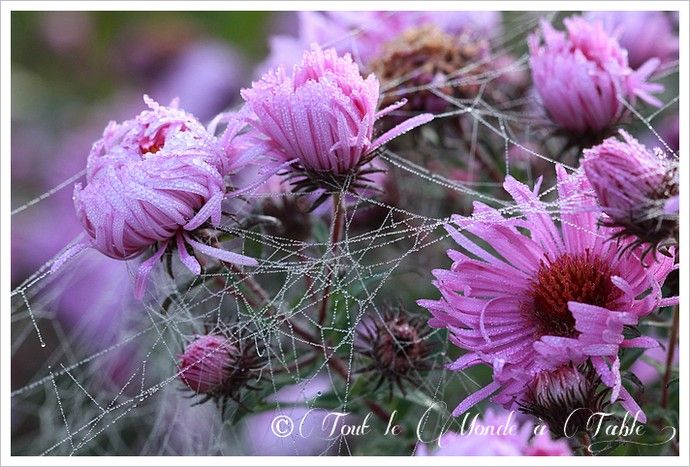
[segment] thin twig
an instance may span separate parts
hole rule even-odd
[[[661,408],[667,408],[668,402],[668,388],[671,375],[675,352],[676,342],[678,338],[679,324],[679,307],[675,305],[674,310],[673,321],[668,342],[665,371],[662,386],[662,391]]]
[[[333,220],[328,254],[334,251],[338,242],[339,242],[344,216],[344,207],[342,194],[339,192],[333,194]],[[326,278],[326,284],[324,288],[320,305],[318,317],[319,324],[324,324],[329,304],[332,274],[333,274],[331,269],[329,269]]]

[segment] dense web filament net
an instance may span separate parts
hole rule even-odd
[[[93,267],[96,252],[86,252],[52,275],[49,261],[12,290],[12,354],[33,353],[40,357],[25,385],[12,388],[12,412],[39,427],[29,442],[20,438],[14,447],[18,452],[39,455],[131,454],[252,454],[246,427],[254,422],[254,436],[274,439],[269,419],[259,419],[262,413],[298,414],[316,408],[349,413],[356,418],[370,412],[408,411],[416,421],[431,407],[421,426],[426,434],[446,430],[453,403],[484,385],[487,373],[446,371],[445,366],[457,357],[457,350],[447,340],[445,330],[434,329],[420,337],[435,349],[424,357],[430,370],[411,374],[417,383],[403,395],[396,385],[359,375],[369,363],[357,352],[363,324],[372,319],[398,339],[386,320],[388,310],[401,304],[413,316],[429,317],[414,301],[436,295],[431,286],[431,270],[450,266],[445,251],[452,245],[443,227],[451,214],[470,215],[475,200],[496,208],[508,219],[532,208],[511,202],[500,186],[508,174],[531,186],[544,176],[540,194],[555,220],[579,207],[577,196],[555,200],[554,166],[560,164],[570,171],[578,166],[578,149],[547,133],[528,95],[496,103],[487,94],[492,84],[507,74],[530,71],[524,37],[539,24],[537,14],[516,14],[506,20],[501,36],[493,38],[487,62],[510,53],[511,63],[471,76],[479,92],[470,98],[453,97],[440,89],[464,86],[462,69],[433,84],[405,86],[405,75],[383,93],[428,93],[446,101],[448,110],[438,112],[434,121],[382,150],[379,159],[399,188],[395,201],[385,192],[370,190],[346,195],[343,235],[332,245],[333,218],[329,201],[311,217],[310,236],[305,240],[270,233],[271,219],[256,219],[252,225],[226,216],[216,234],[229,236],[236,251],[261,258],[259,267],[240,269],[208,260],[200,276],[193,277],[167,252],[142,303],[129,298],[139,259],[127,262],[127,272],[94,307],[116,302],[115,337],[94,351],[80,344],[79,330],[67,333],[54,313],[64,296],[71,294],[71,277],[81,268]],[[221,403],[222,411],[213,403],[194,404],[202,399],[180,383],[179,356],[194,336],[210,332],[237,335],[260,356],[261,364],[251,376],[251,388]],[[657,129],[660,117],[678,106],[677,89],[665,94],[662,108],[634,107],[619,95],[629,113],[629,124],[668,152],[673,153]],[[312,196],[304,193],[267,193],[255,189],[232,207],[241,213],[267,201],[288,202]],[[371,452],[360,438],[336,437],[314,447],[310,454]],[[57,192],[68,190],[84,175],[81,171],[36,198],[13,208],[12,215],[34,209]],[[460,126],[463,138],[438,141],[445,124]],[[657,78],[678,80],[678,64],[671,62]],[[329,298],[330,313],[321,321],[318,312],[325,290]],[[306,449],[301,441],[288,437],[282,440],[297,454]],[[298,396],[284,396],[288,387]],[[488,153],[499,147],[498,158]]]

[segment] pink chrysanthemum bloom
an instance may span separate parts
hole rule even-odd
[[[86,185],[76,184],[74,191],[74,202],[77,214],[88,236],[68,249],[54,264],[53,271],[83,248],[92,247],[113,258],[124,260],[139,256],[151,246],[157,246],[154,255],[140,265],[134,292],[139,299],[143,296],[146,280],[153,266],[162,256],[170,242],[175,242],[181,262],[196,275],[201,272],[200,264],[187,250],[187,244],[197,251],[231,263],[246,265],[258,265],[255,259],[206,245],[193,238],[191,232],[210,220],[215,226],[220,222],[222,201],[226,193],[224,176],[247,163],[246,158],[228,145],[240,127],[241,123],[231,123],[222,138],[217,139],[191,115],[178,108],[175,101],[171,107],[161,106],[145,95],[144,99],[149,108],[134,118],[120,124],[112,122],[106,127],[102,138],[93,145],[87,164]]]
[[[322,50],[315,44],[310,51],[305,52],[301,63],[295,66],[289,75],[283,67],[268,73],[259,81],[253,83],[252,88],[243,90],[242,95],[253,114],[248,121],[261,135],[256,144],[264,146],[267,152],[294,169],[293,173],[304,174],[305,178],[295,183],[297,187],[319,184],[331,189],[351,182],[351,188],[358,188],[357,179],[361,168],[374,157],[376,150],[387,142],[413,128],[434,119],[431,114],[423,114],[409,119],[375,139],[374,126],[377,119],[404,104],[400,102],[378,112],[379,82],[373,74],[364,79],[349,54],[339,57],[334,49]]]
[[[565,130],[578,135],[589,134],[598,135],[617,122],[624,115],[624,104],[619,100],[619,96],[633,102],[638,98],[658,107],[662,104],[650,94],[664,90],[662,85],[645,82],[658,65],[659,59],[651,59],[634,72],[629,66],[626,53],[614,38],[606,34],[600,23],[591,23],[580,17],[571,17],[564,20],[566,32],[557,31],[545,20],[541,24],[542,45],[539,33],[529,37],[530,61],[534,85],[550,118]]]
[[[237,400],[242,389],[246,387],[255,370],[261,366],[261,361],[256,352],[255,346],[247,345],[237,336],[227,336],[216,334],[200,335],[186,347],[183,354],[179,358],[179,376],[183,383],[196,393],[204,396],[203,402],[210,399],[223,400],[227,398]]]
[[[616,237],[626,236],[639,239],[631,243],[633,247],[647,243],[650,250],[666,243],[674,243],[678,233],[679,195],[678,160],[666,154],[660,149],[649,150],[624,130],[620,130],[623,141],[613,137],[606,139],[600,144],[584,151],[583,168],[597,196],[600,205],[607,216],[606,223],[611,226],[621,228],[615,233]]]
[[[600,21],[607,33],[616,37],[621,46],[627,50],[629,65],[635,69],[641,66],[650,59],[657,58],[663,63],[678,60],[679,39],[674,30],[671,18],[667,12],[659,11],[598,11],[586,13],[585,17],[591,21]]]
[[[664,306],[677,302],[677,298],[661,298],[661,286],[674,266],[675,251],[671,249],[668,256],[659,256],[645,266],[636,254],[620,255],[628,240],[610,242],[611,229],[599,223],[600,213],[586,178],[580,173],[568,176],[562,167],[557,167],[561,227],[557,227],[552,218],[553,206],[540,200],[537,194],[540,183],[532,190],[509,176],[503,185],[519,205],[523,217],[504,218],[500,212],[481,203],[476,203],[473,217],[454,216],[446,229],[464,251],[448,250],[453,263],[451,270],[434,270],[435,284],[442,294],[441,300],[422,300],[418,303],[432,313],[431,326],[449,328],[451,342],[468,352],[448,367],[456,372],[480,364],[493,367],[493,381],[461,402],[453,413],[458,416],[480,401],[496,393],[492,400],[510,407],[521,399],[533,378],[542,371],[552,371],[567,364],[579,365],[590,361],[604,385],[611,388],[611,401],[619,400],[633,415],[639,408],[621,382],[619,350],[630,347],[651,348],[658,343],[649,337],[624,338],[624,327],[637,325],[639,319]],[[460,231],[466,231],[492,247],[492,254]]]

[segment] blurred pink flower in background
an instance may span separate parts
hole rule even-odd
[[[547,431],[540,431],[539,435],[534,435],[534,424],[530,421],[521,421],[515,412],[487,409],[484,413],[482,418],[467,417],[463,432],[448,432],[442,435],[438,441],[433,443],[417,443],[416,455],[421,456],[571,456],[572,452],[566,440],[553,440]]]
[[[39,21],[39,32],[46,44],[60,54],[67,54],[74,53],[81,54],[86,49],[93,38],[94,28],[92,17],[88,12],[80,11],[54,11],[52,12],[42,12]]]
[[[427,24],[436,26],[446,33],[457,34],[464,32],[493,38],[500,32],[501,14],[495,11],[477,11],[429,12],[401,11],[397,12],[385,11],[331,11],[325,12],[303,11],[298,13],[299,22],[296,36],[280,35],[271,37],[269,41],[271,52],[266,62],[260,67],[263,71],[280,65],[287,66],[300,60],[301,54],[315,42],[324,48],[334,47],[339,54],[351,53],[354,59],[364,69],[374,57],[381,53],[383,45],[401,35],[405,30]]]
[[[185,105],[185,110],[203,122],[207,121],[230,105],[238,101],[241,84],[247,76],[247,70],[244,58],[226,43],[213,40],[196,41],[186,47],[177,55],[173,57],[166,73],[154,82],[149,92],[152,98],[160,102],[169,102],[176,98]]]
[[[283,387],[267,399],[267,402],[279,403],[282,407],[247,417],[243,424],[242,433],[242,439],[246,455],[284,456],[293,455],[317,455],[337,452],[338,438],[330,438],[330,427],[329,420],[324,424],[324,418],[328,416],[329,411],[324,409],[314,409],[310,407],[317,398],[331,390],[331,381],[327,376],[317,375],[300,383]],[[285,437],[279,436],[272,429],[272,423],[278,417],[288,417],[293,421],[294,431]]]
[[[55,316],[68,338],[63,344],[75,347],[69,352],[81,359],[98,354],[96,361],[100,369],[89,382],[102,388],[121,389],[135,370],[137,365],[136,353],[137,343],[129,341],[128,337],[134,327],[135,306],[132,299],[132,267],[126,263],[108,258],[95,251],[88,251],[81,255],[75,262],[74,267],[67,269],[48,285],[38,307],[48,316]],[[30,212],[22,212],[13,218],[12,267],[13,281],[24,279],[47,261],[76,235],[81,228],[76,220],[69,222],[74,215],[68,196],[52,197],[32,208]]]
[[[515,144],[511,145],[507,154],[510,164],[524,170],[531,167],[538,168],[546,168],[545,165],[544,160],[541,156],[546,156],[548,153],[547,149],[540,144],[535,137],[534,140],[526,138],[524,140],[520,140]]]
[[[646,387],[652,385],[658,381],[663,375],[663,367],[665,366],[668,355],[668,341],[664,340],[660,346],[647,350],[643,353],[641,358],[639,358],[633,363],[629,369],[640,381]],[[679,353],[678,345],[676,344],[674,353],[673,364],[677,364],[679,360]]]
[[[617,38],[621,46],[628,51],[628,60],[631,67],[635,70],[651,58],[658,58],[662,63],[678,61],[679,40],[669,13],[662,11],[593,11],[585,13],[585,18],[593,22],[600,21],[608,34]]]
[[[634,103],[637,97],[656,106],[661,106],[661,102],[650,94],[663,91],[663,85],[645,82],[660,63],[658,59],[651,59],[635,71],[629,67],[626,54],[614,37],[608,35],[599,23],[591,23],[581,17],[576,16],[564,19],[566,32],[557,31],[546,21],[541,22],[541,34],[534,34],[529,37],[530,61],[534,85],[549,117],[563,128],[576,134],[598,134],[617,122],[624,113],[624,106],[619,100],[619,95]]]

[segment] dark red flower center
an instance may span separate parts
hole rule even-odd
[[[622,293],[611,281],[612,270],[609,264],[600,258],[587,252],[579,255],[565,254],[552,261],[542,261],[536,276],[530,285],[530,290],[533,301],[529,310],[535,319],[540,335],[550,335],[572,337],[576,335],[574,318],[568,307],[568,302],[573,301],[603,307],[608,307],[620,297]]]

